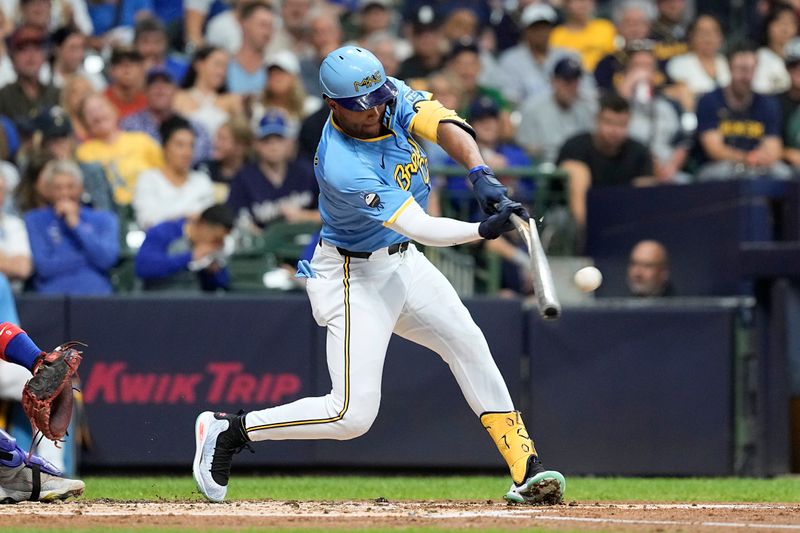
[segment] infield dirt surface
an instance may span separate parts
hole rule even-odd
[[[89,529],[106,530],[120,528],[240,529],[251,528],[311,528],[348,530],[364,528],[418,528],[520,529],[529,528],[583,530],[720,531],[731,529],[748,529],[780,531],[800,531],[800,504],[670,503],[606,502],[572,502],[548,507],[514,506],[498,501],[386,501],[380,498],[376,500],[346,501],[236,501],[218,504],[191,502],[113,501],[109,500],[75,501],[48,504],[34,503],[0,506],[0,522],[2,529],[37,528]]]

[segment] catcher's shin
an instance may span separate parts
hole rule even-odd
[[[40,355],[33,368],[33,376],[26,384],[23,391],[22,404],[34,430],[38,430],[47,438],[54,441],[62,440],[65,435],[72,416],[73,402],[72,380],[76,373],[82,359],[81,352],[73,347],[79,344],[73,342],[59,346],[51,352]]]

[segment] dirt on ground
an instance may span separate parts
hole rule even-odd
[[[202,502],[84,501],[80,500],[50,504],[28,503],[0,506],[0,527],[89,528],[108,529],[115,528],[160,527],[234,530],[253,527],[338,529],[345,530],[372,527],[400,528],[415,527],[520,529],[526,528],[616,530],[681,531],[719,531],[731,528],[800,531],[800,504],[749,504],[709,503],[701,504],[616,502],[567,502],[561,505],[542,507],[509,505],[495,501],[388,501],[380,499],[365,501],[238,501],[215,504]]]

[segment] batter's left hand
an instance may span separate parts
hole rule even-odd
[[[496,206],[497,212],[480,223],[478,230],[479,234],[482,238],[490,240],[498,238],[502,234],[513,230],[515,225],[509,220],[512,213],[516,214],[520,208],[524,209],[519,203],[508,200],[505,202]]]
[[[468,177],[473,186],[473,191],[484,213],[491,215],[497,211],[496,205],[509,200],[507,197],[507,188],[498,181],[493,172],[488,166],[483,165],[476,167],[469,173]]]

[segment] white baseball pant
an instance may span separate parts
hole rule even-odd
[[[367,259],[343,257],[334,246],[324,243],[317,247],[311,264],[317,276],[307,281],[307,291],[317,323],[327,327],[327,362],[332,383],[331,393],[321,397],[307,397],[288,404],[247,413],[245,423],[249,437],[252,441],[295,439],[352,439],[367,432],[377,415],[380,402],[383,364],[390,337],[394,333],[434,351],[449,365],[468,403],[477,416],[487,411],[506,412],[514,410],[513,402],[483,335],[449,282],[412,243],[406,251],[390,255],[386,248],[377,251]]]

